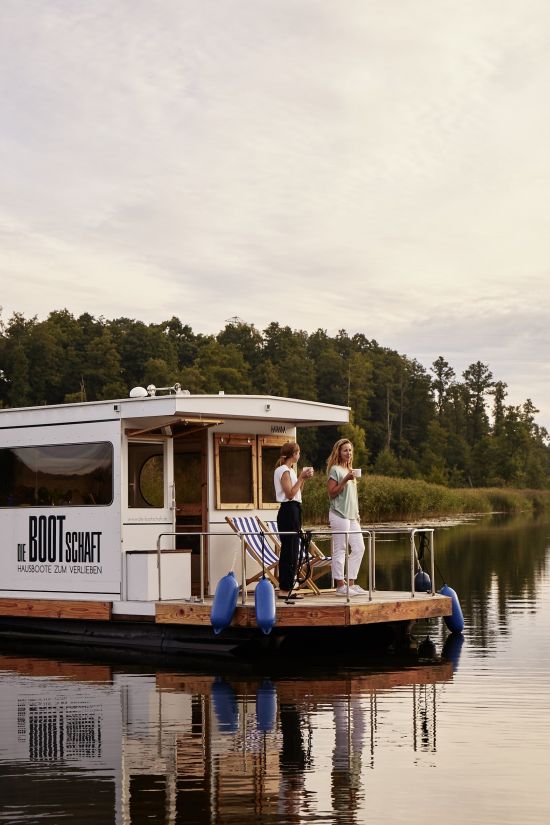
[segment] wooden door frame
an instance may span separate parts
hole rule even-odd
[[[204,426],[199,429],[195,428],[192,432],[178,434],[173,440],[174,462],[177,451],[177,443],[189,438],[199,442],[201,464],[200,473],[201,499],[200,527],[199,532],[206,532],[207,528],[209,511],[208,504],[208,426]],[[203,570],[204,592],[207,593],[209,584],[209,566],[208,562],[209,556],[208,538],[206,535],[203,540],[204,557],[203,558]],[[192,581],[192,591],[198,590],[198,582]],[[178,497],[178,491],[176,486],[176,513],[177,515]]]

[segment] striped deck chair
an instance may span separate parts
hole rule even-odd
[[[226,521],[236,534],[244,537],[244,543],[247,555],[263,568],[262,553],[265,564],[265,576],[271,581],[275,588],[279,587],[277,575],[277,569],[279,562],[278,545],[269,537],[262,538],[262,534],[265,528],[261,527],[256,516],[226,516]],[[263,569],[246,580],[247,585],[257,582],[263,575]]]
[[[328,572],[328,569],[331,564],[331,557],[325,555],[315,543],[311,540],[309,548],[309,563],[311,573],[302,586],[308,588],[318,595],[321,591],[315,583],[314,579]],[[278,534],[278,526],[276,521],[263,521],[259,518],[257,518],[260,528],[271,534],[269,538],[273,540],[278,552],[280,549],[280,538]]]

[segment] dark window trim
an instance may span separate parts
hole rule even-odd
[[[30,509],[53,510],[58,511],[65,508],[71,509],[82,507],[87,509],[92,508],[104,508],[111,507],[115,501],[114,476],[114,461],[115,455],[113,442],[108,440],[101,440],[97,441],[71,442],[40,444],[6,445],[0,445],[0,451],[5,450],[37,449],[48,448],[81,446],[86,445],[106,444],[110,446],[111,454],[111,498],[109,502],[100,504],[91,504],[83,503],[75,504],[65,503],[56,505],[40,504],[30,504],[8,505],[0,504],[0,510],[25,510]]]

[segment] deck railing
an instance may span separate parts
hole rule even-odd
[[[349,556],[349,539],[351,535],[361,534],[366,540],[368,559],[368,591],[369,601],[373,600],[373,592],[376,592],[376,541],[379,536],[408,536],[410,547],[410,568],[411,580],[410,597],[415,599],[415,576],[420,567],[416,549],[415,536],[423,534],[427,535],[430,558],[430,578],[431,586],[430,593],[434,593],[435,570],[434,547],[434,528],[424,527],[393,528],[370,527],[357,531],[339,531],[327,530],[309,531],[314,539],[330,539],[335,535],[345,535],[347,549],[345,556],[345,581],[347,590],[346,601],[350,601],[348,568]],[[242,605],[246,604],[247,593],[246,576],[246,551],[245,538],[252,536],[260,536],[277,537],[283,535],[299,535],[295,532],[273,532],[265,530],[237,534],[224,531],[184,532],[164,532],[159,534],[157,541],[157,561],[159,601],[162,601],[161,584],[161,561],[162,555],[161,540],[166,537],[184,537],[188,536],[199,537],[200,571],[199,593],[198,602],[204,602],[204,546],[206,537],[221,536],[240,539],[241,591]]]

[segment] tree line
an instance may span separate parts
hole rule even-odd
[[[322,467],[334,440],[343,433],[355,443],[356,463],[378,474],[417,478],[450,486],[504,486],[543,488],[550,482],[550,449],[547,431],[534,421],[538,411],[530,399],[519,405],[507,404],[507,384],[494,378],[489,366],[477,360],[458,376],[442,355],[428,368],[360,333],[351,335],[342,329],[333,337],[321,328],[311,334],[272,322],[263,331],[235,317],[216,335],[197,334],[176,317],[155,325],[124,317],[110,320],[85,313],[76,318],[68,310],[58,310],[42,321],[16,313],[7,321],[0,320],[0,407],[13,407],[121,398],[135,385],[168,386],[178,382],[192,393],[253,393],[302,398],[350,406],[352,423],[342,428],[301,429],[299,436],[303,454],[315,467]]]

